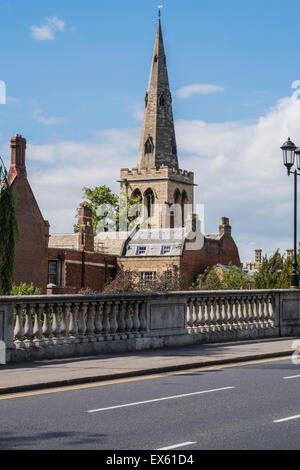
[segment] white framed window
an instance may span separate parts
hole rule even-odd
[[[139,274],[140,282],[154,281],[156,278],[156,272],[154,271],[147,271],[143,272],[140,272]]]
[[[138,246],[136,249],[136,255],[144,255],[146,252],[146,246]]]
[[[171,250],[171,246],[162,246],[161,249],[161,255],[163,255],[170,254]]]

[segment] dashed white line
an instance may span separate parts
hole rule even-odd
[[[299,419],[300,417],[300,415],[297,415],[293,416],[281,419],[276,420],[272,421],[275,423],[279,423],[292,420],[297,419]]]
[[[105,411],[122,408],[127,407],[135,406],[145,404],[168,400],[185,397],[198,395],[202,394],[215,392],[233,389],[236,388],[233,386],[229,386],[231,387],[225,387],[221,388],[202,391],[179,395],[160,398],[150,400],[131,403],[113,406],[102,408],[91,410],[86,411],[90,413]]]
[[[298,378],[300,377],[300,375],[293,375],[295,376],[291,376],[283,377],[283,379],[287,379]]]
[[[182,443],[166,447],[157,449],[155,449],[159,451],[164,450],[169,450],[179,448],[186,446],[188,446],[198,443],[196,442],[185,442],[183,443]]]

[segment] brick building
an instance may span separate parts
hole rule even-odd
[[[105,283],[116,275],[117,261],[115,256],[105,255],[94,250],[94,236],[91,223],[92,219],[91,210],[85,206],[79,210],[79,233],[72,237],[73,247],[49,247],[49,222],[44,220],[27,178],[26,163],[26,141],[20,134],[11,138],[11,163],[9,173],[9,180],[14,190],[16,197],[16,214],[19,230],[19,240],[16,247],[14,283],[18,284],[22,282],[31,283],[41,288],[43,293],[75,293],[82,289],[88,288],[94,291],[101,291]]]

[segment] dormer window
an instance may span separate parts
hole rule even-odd
[[[159,56],[155,55],[154,60],[154,62],[158,62],[158,57]]]
[[[145,144],[145,154],[149,154],[153,153],[154,149],[154,146],[153,141],[151,136],[149,136]]]
[[[136,249],[136,255],[138,256],[147,254],[146,253],[146,246],[138,246]]]
[[[148,103],[148,91],[145,96],[145,107],[147,107]]]

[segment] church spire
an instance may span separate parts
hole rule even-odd
[[[164,46],[160,19],[159,17],[155,44],[149,81],[145,101],[145,109],[138,159],[138,169],[158,167],[164,165],[178,169],[178,162],[176,141],[172,107],[172,99],[170,91]]]

